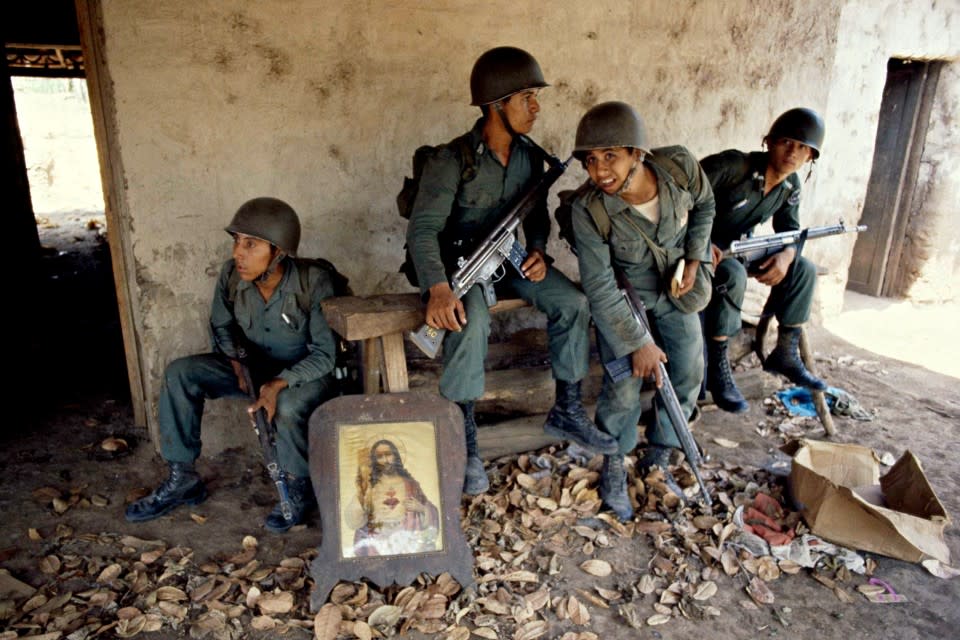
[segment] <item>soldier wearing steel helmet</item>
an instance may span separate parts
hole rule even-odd
[[[704,304],[709,290],[698,279],[701,261],[709,261],[710,231],[715,206],[709,182],[694,156],[682,145],[650,149],[643,120],[631,106],[623,102],[605,102],[588,109],[578,124],[574,153],[588,173],[589,181],[574,193],[570,202],[574,243],[582,283],[596,324],[601,358],[606,363],[629,354],[633,374],[617,382],[605,374],[596,412],[596,425],[617,439],[618,450],[604,457],[600,485],[601,500],[624,522],[633,517],[633,508],[626,489],[625,456],[638,444],[638,424],[642,412],[640,392],[644,379],[653,378],[660,387],[659,364],[664,362],[683,411],[688,419],[693,415],[703,371],[700,317],[687,306],[697,289]],[[664,409],[646,428],[647,446],[636,468],[644,476],[653,468],[661,468],[671,490],[683,495],[668,469],[671,451],[681,447]],[[630,282],[647,309],[653,334],[637,323],[618,286],[617,271]],[[668,293],[666,273],[675,273],[682,257],[685,263],[677,296]]]
[[[320,300],[333,295],[333,287],[325,272],[314,266],[294,261],[302,230],[297,214],[287,203],[275,198],[259,197],[242,204],[225,230],[233,237],[232,258],[224,263],[216,286],[210,317],[213,352],[182,357],[166,366],[159,402],[160,453],[169,466],[169,475],[152,493],[126,507],[126,520],[136,522],[155,519],[184,504],[193,505],[206,500],[207,490],[194,465],[201,448],[201,420],[205,400],[224,397],[248,397],[238,359],[238,338],[243,339],[247,349],[256,352],[256,370],[251,372],[259,390],[258,399],[247,409],[252,413],[262,408],[277,427],[277,460],[286,478],[293,517],[287,520],[279,506],[265,518],[266,529],[280,533],[303,521],[315,504],[307,461],[307,420],[316,407],[334,394],[335,339],[321,312]],[[309,312],[298,300],[310,300]]]
[[[722,251],[733,241],[753,232],[754,227],[771,219],[775,233],[800,229],[799,210],[801,181],[797,173],[808,162],[814,163],[821,153],[825,131],[821,117],[810,108],[793,108],[781,114],[773,123],[763,140],[767,150],[747,153],[731,149],[704,158],[701,162],[710,179],[717,202],[717,214],[712,231],[712,251],[715,267],[714,294],[704,314],[704,323],[707,341],[707,363],[706,386],[718,407],[737,414],[750,408],[733,378],[727,354],[727,340],[741,330],[741,312],[748,275],[743,264],[734,258],[720,260]],[[763,364],[766,369],[783,375],[795,384],[818,390],[826,389],[825,383],[807,370],[799,355],[800,327],[809,319],[816,279],[816,266],[804,257],[796,258],[796,249],[790,246],[767,259],[754,277],[772,288],[765,312],[773,313],[779,321],[778,345]]]
[[[426,322],[431,326],[448,330],[443,346],[444,369],[439,384],[440,395],[459,404],[464,416],[468,458],[463,492],[474,495],[486,491],[489,485],[477,447],[474,402],[484,392],[484,366],[491,319],[479,286],[474,287],[458,300],[448,282],[449,275],[455,270],[457,257],[467,257],[506,214],[516,195],[536,182],[544,173],[545,154],[528,136],[540,111],[538,91],[548,86],[537,60],[526,51],[513,47],[496,47],[482,54],[475,62],[470,79],[472,103],[483,112],[468,135],[469,149],[474,150],[473,174],[465,180],[457,145],[446,145],[425,164],[406,236],[421,291],[427,301]],[[523,221],[523,234],[528,256],[522,267],[525,279],[508,268],[497,285],[498,295],[525,299],[546,314],[550,357],[557,390],[556,401],[543,428],[549,433],[607,453],[617,444],[591,422],[581,402],[581,382],[589,370],[589,310],[584,294],[563,274],[549,265],[545,249],[550,228],[545,197]]]

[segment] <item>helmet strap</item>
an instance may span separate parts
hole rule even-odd
[[[615,195],[619,196],[628,189],[636,172],[643,164],[645,157],[645,153],[641,150],[639,157],[634,163],[629,171],[623,184],[617,191]]]
[[[254,279],[254,283],[264,283],[272,276],[280,262],[287,256],[287,253],[274,246],[276,252],[273,258],[264,271]]]
[[[503,100],[499,100],[493,104],[493,108],[496,110],[503,125],[511,138],[516,138],[517,134],[511,125],[508,118],[503,109]]]

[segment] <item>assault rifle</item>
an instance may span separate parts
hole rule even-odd
[[[475,284],[480,284],[487,306],[493,306],[497,302],[493,277],[504,262],[508,260],[522,277],[521,267],[527,256],[527,252],[517,239],[515,234],[518,227],[537,202],[563,173],[572,160],[573,155],[564,162],[548,154],[547,159],[550,167],[537,182],[518,196],[516,202],[505,216],[471,255],[458,261],[458,268],[451,278],[451,287],[455,296],[459,299]],[[416,331],[408,334],[412,342],[431,358],[436,357],[446,333],[446,329],[436,329],[425,323]]]
[[[664,364],[660,361],[658,365],[662,385],[657,392],[666,409],[668,417],[687,460],[700,487],[707,513],[712,513],[712,499],[708,489],[700,473],[699,468],[703,461],[699,448],[689,428],[688,422],[683,413],[681,405]],[[617,278],[620,291],[627,303],[635,320],[649,333],[651,332],[645,305],[623,273],[618,268]],[[603,365],[613,381],[617,382],[632,375],[632,356],[628,354]]]
[[[264,462],[270,477],[277,489],[280,501],[280,507],[283,517],[290,523],[293,519],[293,511],[285,478],[277,460],[276,429],[272,421],[267,421],[266,409],[260,408],[253,415],[254,419],[253,426],[259,440],[263,452]],[[236,348],[241,375],[249,398],[252,402],[257,402],[259,395],[254,385],[249,367],[250,353],[245,345],[239,344]]]
[[[754,275],[759,272],[759,266],[770,256],[779,252],[788,246],[795,246],[799,255],[806,240],[845,233],[866,231],[866,225],[847,226],[840,218],[838,224],[777,233],[761,236],[740,239],[732,242],[727,250],[723,251],[721,259],[733,257],[741,261],[745,266],[749,274]]]

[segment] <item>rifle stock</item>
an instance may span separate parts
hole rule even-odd
[[[497,303],[492,279],[505,260],[524,278],[521,267],[527,256],[526,249],[516,240],[515,232],[525,217],[534,207],[542,193],[546,193],[562,174],[573,159],[572,154],[565,162],[548,155],[549,168],[534,185],[520,194],[514,205],[469,257],[460,259],[459,267],[451,278],[451,287],[455,296],[459,299],[476,284],[482,284],[485,301],[489,307]],[[417,330],[408,334],[410,340],[430,358],[436,358],[447,330],[434,328],[425,323]]]
[[[662,401],[685,456],[699,485],[707,514],[712,512],[712,499],[706,484],[700,473],[699,468],[703,461],[699,448],[689,428],[689,424],[683,413],[682,408],[664,363],[660,362],[658,366],[662,385],[656,392]],[[649,334],[651,330],[645,305],[625,276],[618,269],[617,274],[621,293],[629,306],[636,321],[644,327]],[[632,362],[630,354],[604,364],[609,376],[616,382],[632,375]]]
[[[722,252],[721,259],[732,257],[742,261],[750,273],[756,272],[758,265],[768,257],[781,251],[788,246],[794,245],[800,248],[805,241],[838,234],[862,232],[867,229],[866,225],[846,225],[841,218],[836,225],[828,225],[747,238],[743,238],[732,242],[729,248]]]
[[[276,449],[276,430],[274,425],[267,419],[266,410],[262,408],[253,413],[253,427],[260,443],[263,452],[264,462],[270,477],[276,488],[279,496],[281,513],[288,522],[293,521],[293,511],[285,478],[277,460]],[[237,359],[240,365],[240,370],[249,399],[253,402],[257,402],[258,394],[253,382],[248,363],[249,354],[245,346],[237,346]]]

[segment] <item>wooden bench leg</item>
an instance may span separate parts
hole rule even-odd
[[[384,391],[388,393],[395,392],[405,392],[409,390],[408,377],[404,347],[403,333],[394,333],[381,336],[381,347],[383,360],[382,373]]]
[[[375,394],[383,392],[405,392],[409,390],[409,382],[402,333],[394,333],[378,337],[365,339],[362,343],[362,370],[363,388],[365,394]]]
[[[380,337],[376,338],[370,338],[362,340],[362,369],[361,373],[362,377],[364,394],[376,394],[381,392],[381,374],[382,358],[380,342]]]

